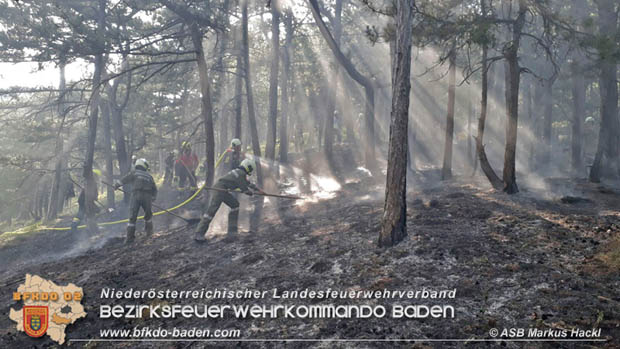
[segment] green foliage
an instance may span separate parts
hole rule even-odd
[[[493,31],[493,27],[490,22],[480,21],[473,24],[467,33],[466,41],[470,44],[474,44],[480,46],[486,45],[487,46],[494,46],[496,42],[496,37]]]
[[[218,87],[216,64],[218,41],[226,31],[232,41],[239,29],[238,7],[224,0],[106,1],[106,33],[96,33],[97,1],[32,0],[19,2],[0,0],[0,61],[32,61],[52,70],[62,62],[91,62],[94,53],[104,51],[106,55],[106,75],[119,87],[114,92],[110,87],[112,81],[104,80],[102,98],[107,101],[116,100],[120,105],[129,88],[129,98],[121,113],[128,153],[148,158],[154,169],[158,169],[159,153],[174,150],[183,140],[190,140],[202,158],[204,150],[199,86],[192,44],[188,36],[188,25],[197,21],[205,35],[203,41],[212,80],[212,91],[222,98],[214,98],[215,122],[218,126],[220,118],[233,116],[233,94],[238,46],[229,41],[222,58],[226,80]],[[52,91],[34,94],[16,93],[0,97],[1,114],[0,145],[3,151],[0,161],[0,207],[5,215],[22,214],[35,192],[36,184],[50,180],[56,159],[56,140],[63,139],[74,177],[79,180],[84,153],[90,91],[88,71],[83,82],[69,82],[73,90],[64,95],[63,105],[67,112],[63,114],[59,105],[60,95],[55,86],[48,86]],[[416,1],[414,45],[431,48],[443,60],[452,49],[457,50],[457,64],[466,76],[480,66],[481,45],[488,46],[490,56],[501,56],[503,48],[511,43],[510,26],[500,15],[497,2],[485,2],[493,8],[481,13],[480,1],[459,0],[439,1]],[[316,146],[323,111],[322,98],[332,92],[325,86],[333,81],[336,64],[315,26],[311,24],[304,2],[295,2],[294,35],[291,60],[294,84],[290,113],[303,127],[302,136],[309,147]],[[364,1],[365,7],[355,2],[345,2],[342,15],[343,30],[342,51],[364,75],[371,76],[377,84],[377,101],[382,104],[389,99],[389,62],[384,62],[388,43],[394,40],[395,34],[393,1]],[[550,52],[556,58],[567,55],[576,40],[562,28],[553,24],[561,20],[570,6],[556,1],[526,1],[531,6],[524,30],[529,36],[521,46],[519,59],[521,66],[538,72],[550,69],[549,56],[539,45],[546,34],[551,36]],[[269,20],[262,2],[250,2],[250,61],[259,135],[264,136],[268,104],[269,78]],[[580,36],[582,46],[595,51],[600,59],[618,61],[618,40],[612,36]],[[364,121],[356,117],[364,107],[363,95],[346,76],[340,88],[346,93],[347,112],[355,124],[352,128],[357,133]],[[554,129],[567,136],[570,116],[557,102],[554,106]],[[569,76],[563,71],[555,86],[554,97],[568,103],[571,94]],[[428,85],[428,104],[443,105],[446,97],[444,85],[434,82]],[[98,167],[104,169],[103,132],[100,122],[95,160]],[[598,90],[588,96],[586,115],[598,118]],[[583,22],[583,32],[595,32],[598,17],[589,13]],[[323,3],[326,18],[330,21],[332,0]],[[543,6],[552,6],[558,13],[545,12]],[[370,5],[383,6],[375,12],[367,11]],[[244,99],[242,111],[245,123],[247,108]],[[591,75],[598,68],[592,63],[588,68]],[[478,100],[479,95],[458,98]],[[170,11],[173,6],[180,6],[182,11]],[[457,113],[457,118],[466,118],[466,113]],[[124,68],[121,63],[126,56],[128,64]],[[242,139],[247,146],[247,129]],[[115,175],[120,172],[115,159]],[[472,79],[479,79],[479,74],[472,74]],[[381,128],[383,119],[376,123]]]
[[[603,61],[607,61],[616,62],[620,61],[620,46],[616,38],[606,35],[596,35],[593,40],[589,42],[592,48],[597,50],[599,59]]]

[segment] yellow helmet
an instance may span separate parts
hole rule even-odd
[[[145,169],[147,172],[149,169],[149,165],[146,159],[142,158],[141,158],[137,160],[135,165],[136,169],[137,167],[141,167]]]
[[[92,170],[93,174],[95,174],[97,176],[101,176],[102,172],[98,169],[94,169]]]
[[[244,168],[247,174],[250,175],[251,175],[256,167],[256,164],[254,160],[250,159],[245,159],[241,162],[240,167]]]

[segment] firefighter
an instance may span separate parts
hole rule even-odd
[[[71,226],[71,232],[74,233],[77,231],[77,228],[86,215],[86,184],[85,187],[81,189],[80,193],[78,197],[78,211],[77,215],[73,218]],[[91,195],[93,202],[90,204],[94,213],[97,214],[101,209],[93,203],[98,199],[98,190],[96,185],[92,187],[92,191]],[[97,183],[98,181],[98,177],[101,176],[101,171],[97,169],[93,169],[94,182]],[[89,229],[91,225],[92,226],[96,227],[96,225],[90,224]]]
[[[169,153],[165,159],[165,171],[164,182],[163,180],[164,185],[169,185],[171,184],[173,179],[174,163],[174,159],[175,155],[173,151],[169,152]]]
[[[241,141],[237,138],[232,139],[230,147],[226,151],[226,156],[225,163],[229,164],[229,169],[232,170],[238,167],[244,157],[244,155],[241,150]]]
[[[203,215],[195,233],[194,240],[197,242],[205,242],[206,240],[204,236],[207,231],[212,220],[223,201],[230,209],[228,217],[228,234],[232,235],[236,234],[238,230],[239,202],[229,191],[233,191],[239,189],[247,195],[252,196],[254,192],[265,194],[262,190],[247,180],[247,176],[252,174],[255,170],[256,165],[254,160],[246,159],[241,162],[239,166],[218,179],[213,187],[224,191],[215,191],[207,209]]]
[[[128,184],[124,186],[123,200],[126,204],[131,202],[131,193],[133,192],[130,183],[128,183]],[[135,170],[135,166],[137,159],[138,159],[136,155],[132,155],[131,158],[131,162],[129,172],[133,171]]]
[[[179,157],[176,162],[175,171],[179,179],[179,188],[184,188],[186,179],[188,179],[191,187],[196,187],[195,172],[198,166],[199,162],[197,155],[192,151],[191,146],[188,142],[183,142],[182,147],[181,153]]]
[[[119,181],[117,180],[114,186],[116,190],[123,185],[131,183],[132,187],[132,192],[130,206],[129,222],[127,228],[126,244],[130,244],[135,240],[136,221],[141,206],[144,212],[145,228],[146,235],[151,236],[153,232],[152,213],[151,202],[155,200],[157,195],[157,188],[152,176],[148,173],[149,169],[149,165],[146,159],[141,158],[136,160],[135,169],[129,173]]]

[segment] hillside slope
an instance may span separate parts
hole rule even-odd
[[[560,201],[539,199],[525,193],[513,196],[487,191],[470,184],[453,182],[445,186],[409,194],[408,237],[404,242],[388,250],[377,249],[376,242],[383,203],[378,189],[368,194],[367,186],[357,183],[345,185],[335,198],[288,208],[278,217],[266,218],[259,232],[242,232],[235,240],[212,234],[208,244],[198,245],[191,240],[191,231],[183,227],[157,232],[152,239],[142,240],[130,248],[123,246],[120,238],[114,238],[102,247],[82,255],[12,270],[2,283],[0,305],[5,315],[14,304],[9,296],[25,273],[37,274],[61,284],[71,282],[84,288],[87,317],[67,329],[67,338],[97,338],[101,328],[130,328],[140,326],[240,328],[242,338],[365,338],[488,338],[490,328],[535,327],[543,329],[600,327],[607,342],[590,345],[612,348],[620,345],[620,272],[609,261],[609,245],[619,234],[617,196],[593,193],[597,203],[588,201],[569,204]],[[456,299],[440,300],[373,299],[369,300],[336,300],[334,304],[448,304],[457,308],[454,319],[276,319],[178,319],[120,320],[98,319],[99,304],[113,302],[100,299],[101,288],[163,289],[188,290],[212,289],[303,290],[423,290],[457,290]],[[35,340],[17,332],[8,317],[0,317],[0,347],[49,346],[50,339]],[[125,342],[117,345],[128,347],[169,347],[172,343],[147,343]],[[214,300],[209,304],[255,304],[256,300]],[[295,347],[319,346],[330,347],[336,343],[303,343],[290,343]],[[426,343],[434,347],[458,347],[463,343]],[[328,301],[294,300],[290,304],[322,304]],[[231,342],[231,346],[262,346],[266,343]],[[560,347],[557,343],[534,343],[531,347]],[[289,303],[267,297],[260,304]],[[388,348],[395,344],[383,342],[372,345]],[[506,347],[521,347],[522,343],[506,342]],[[357,343],[339,343],[343,347],[358,347]],[[561,347],[580,347],[580,344],[563,343]],[[182,342],[175,347],[187,347],[193,343]],[[74,341],[71,346],[85,345]]]

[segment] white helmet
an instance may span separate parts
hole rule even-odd
[[[135,165],[136,169],[137,167],[141,167],[144,168],[147,172],[149,169],[149,165],[146,159],[142,158],[138,159],[137,158]]]
[[[240,167],[244,168],[247,174],[250,175],[251,175],[256,167],[256,164],[254,160],[250,159],[245,159],[240,163]]]
[[[234,138],[233,140],[232,138],[231,145],[232,147],[239,146],[241,146],[242,143],[240,139],[236,138]]]

